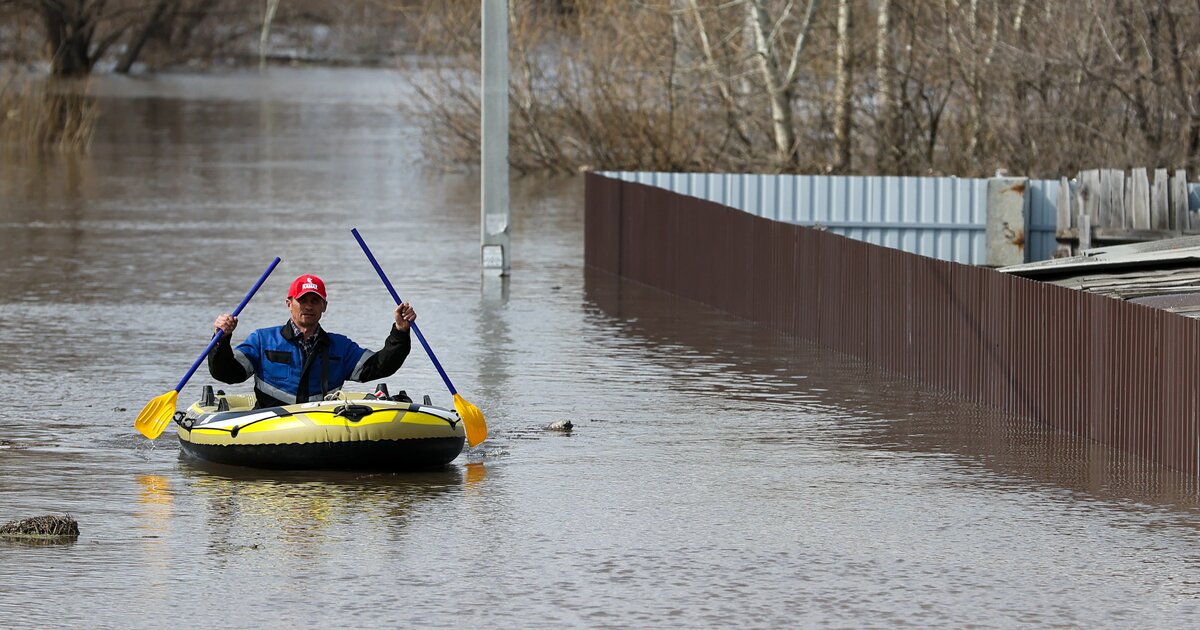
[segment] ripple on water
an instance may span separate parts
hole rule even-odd
[[[513,185],[514,271],[509,281],[481,281],[478,266],[478,176],[422,167],[417,124],[391,105],[409,92],[395,72],[311,70],[224,75],[171,74],[137,80],[97,77],[106,111],[90,156],[57,157],[0,168],[0,234],[7,252],[0,260],[0,518],[67,511],[80,521],[79,543],[61,548],[0,547],[0,618],[17,625],[158,626],[167,618],[240,625],[493,626],[1180,626],[1195,619],[1196,483],[1092,444],[942,397],[849,359],[684,300],[584,269],[581,180],[518,179]],[[399,291],[417,306],[423,330],[459,391],[485,412],[493,437],[442,471],[425,475],[250,473],[183,460],[171,434],[147,443],[131,429],[137,409],[175,384],[208,340],[214,315],[232,308],[273,255],[285,261],[241,316],[244,329],[281,324],[286,283],[299,272],[323,273],[332,292],[327,324],[373,348],[382,342],[392,302],[347,232],[361,228]],[[389,386],[448,405],[449,395],[428,358],[418,348]],[[202,369],[179,397],[190,400],[209,379]],[[576,424],[569,437],[541,430],[561,418]],[[96,604],[126,600],[136,584],[137,607]]]

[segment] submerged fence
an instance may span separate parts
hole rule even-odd
[[[832,233],[755,216],[730,207],[638,183],[587,174],[585,260],[588,265],[716,307],[775,330],[795,335],[988,407],[1030,418],[1194,475],[1200,471],[1198,441],[1200,406],[1200,321],[1101,296],[858,241]]]

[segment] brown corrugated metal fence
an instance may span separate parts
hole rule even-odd
[[[1197,413],[1200,409],[1200,361],[1195,348],[1200,339],[1200,321],[1132,303],[856,241],[830,233],[758,217],[714,203],[639,184],[588,174],[586,184],[585,261],[588,265],[716,307],[769,328],[804,338],[1003,412],[1034,418],[1065,432],[1089,438],[1182,471],[1197,474]]]

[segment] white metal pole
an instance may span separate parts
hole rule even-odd
[[[508,0],[482,0],[482,97],[481,130],[481,257],[483,273],[490,275],[508,275],[511,268],[508,151]]]

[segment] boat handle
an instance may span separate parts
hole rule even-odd
[[[352,422],[358,422],[363,418],[375,412],[375,409],[369,406],[361,405],[346,404],[335,409],[333,416],[345,417]]]

